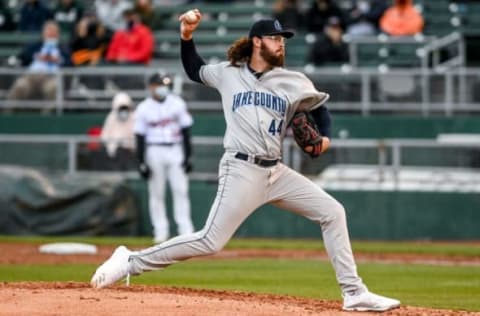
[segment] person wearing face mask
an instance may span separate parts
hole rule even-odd
[[[124,92],[119,92],[114,97],[112,101],[112,108],[105,120],[100,137],[105,147],[108,156],[109,156],[111,165],[109,169],[118,170],[128,170],[135,167],[135,139],[133,130],[134,120],[134,110],[132,100],[128,94]]]
[[[26,46],[19,55],[18,57],[23,67],[28,67],[26,74],[18,78],[10,90],[7,98],[11,100],[54,100],[56,96],[57,85],[57,81],[54,74],[62,67],[71,66],[71,61],[70,50],[64,45],[59,42],[60,33],[58,24],[53,21],[49,21],[44,24],[42,32],[42,41],[36,42]]]
[[[134,130],[136,137],[137,154],[140,175],[148,181],[150,219],[153,227],[154,244],[167,240],[170,236],[170,229],[166,213],[165,198],[165,183],[168,179],[173,198],[173,213],[179,235],[192,233],[194,229],[190,216],[190,203],[188,189],[189,185],[187,173],[192,170],[191,156],[192,152],[190,130],[194,120],[187,109],[185,101],[179,96],[171,92],[173,84],[172,78],[162,73],[155,73],[148,79],[148,87],[150,96],[139,104],[135,113],[135,119]]]
[[[154,38],[150,29],[142,23],[138,14],[132,9],[128,9],[124,11],[123,15],[125,23],[125,28],[115,32],[106,53],[106,61],[110,63],[123,64],[149,64],[152,58],[154,46]]]

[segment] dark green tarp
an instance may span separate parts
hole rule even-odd
[[[134,194],[125,184],[125,180],[118,176],[88,175],[79,176],[44,174],[34,169],[12,166],[0,166],[0,234],[10,235],[137,235],[139,207]]]

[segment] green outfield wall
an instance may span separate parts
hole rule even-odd
[[[480,194],[468,193],[405,192],[387,192],[373,191],[365,192],[343,191],[330,191],[346,208],[348,224],[352,239],[377,240],[468,240],[480,238],[480,230],[477,225],[480,221]],[[316,238],[321,235],[319,226],[297,215],[267,205],[262,207],[253,214],[236,232],[236,236],[243,237]],[[192,215],[195,227],[199,229],[203,226],[216,193],[217,183],[192,181],[190,191],[192,206]],[[139,235],[149,235],[151,230],[148,214],[146,185],[141,181],[131,181],[129,184],[139,198],[142,212],[139,225]],[[171,211],[171,200],[168,199],[169,211]],[[175,224],[170,230],[175,233]]]
[[[407,192],[361,192],[340,191],[331,193],[346,206],[351,236],[355,239],[384,239],[391,240],[414,239],[480,239],[480,230],[477,225],[480,221],[480,195],[473,193]],[[480,118],[457,116],[453,118],[437,117],[426,118],[386,115],[377,115],[369,117],[362,117],[358,115],[334,115],[334,133],[336,137],[341,130],[347,131],[350,138],[433,138],[440,133],[480,133]],[[94,114],[81,114],[47,115],[19,113],[0,115],[0,134],[62,134],[83,135],[91,126],[102,126],[105,115],[100,113]],[[246,221],[237,232],[237,236],[260,237],[320,237],[320,230],[318,226],[304,219],[269,206],[261,208]],[[18,162],[22,159],[34,159],[34,167],[67,164],[66,154],[63,148],[51,144],[47,151],[44,147],[39,147],[34,156],[27,151],[21,155],[8,146],[19,146],[2,144],[1,155],[7,157],[10,152],[16,152],[15,156],[3,161]],[[217,187],[217,183],[199,182],[194,181],[191,185],[191,194],[194,222],[197,229],[202,227],[214,198]],[[225,128],[222,113],[194,113],[193,135],[222,136]],[[146,184],[138,180],[128,183],[136,193],[141,210],[138,233],[142,235],[149,235],[151,230],[148,216]],[[52,162],[50,152],[58,152],[55,163]]]
[[[364,117],[357,115],[333,114],[333,137],[338,137],[340,131],[346,131],[351,138],[434,138],[440,133],[480,133],[480,117],[456,116],[451,118],[441,117],[427,117],[388,115],[376,115],[368,117]],[[92,114],[64,114],[60,116],[21,113],[9,115],[5,114],[0,116],[0,133],[35,134],[85,134],[88,129],[93,126],[102,126],[105,115],[100,113]],[[219,113],[193,113],[195,121],[193,128],[193,135],[212,136],[222,136],[225,129],[223,114]]]

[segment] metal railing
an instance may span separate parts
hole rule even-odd
[[[22,144],[22,149],[29,144],[59,144],[64,146],[67,158],[67,165],[65,170],[58,166],[59,171],[63,171],[70,174],[74,174],[82,171],[78,169],[78,163],[79,149],[81,145],[92,143],[100,144],[104,142],[98,137],[92,137],[81,135],[36,135],[18,134],[12,135],[4,134],[0,134],[0,144],[8,143],[11,144]],[[191,140],[195,146],[201,146],[208,145],[221,146],[224,140],[220,137],[208,137],[196,136]],[[211,178],[217,175],[197,173],[194,177],[199,178]],[[0,154],[0,164],[4,163],[2,160],[2,156]],[[115,139],[111,141],[119,142],[121,140]]]
[[[333,140],[331,147],[334,148],[368,148],[377,150],[377,163],[376,167],[380,176],[379,181],[381,181],[388,168],[393,174],[393,181],[396,187],[398,184],[400,170],[401,172],[402,167],[412,167],[416,166],[404,162],[404,150],[407,148],[419,149],[423,150],[428,149],[449,148],[480,149],[480,142],[474,143],[470,141],[459,141],[455,143],[449,142],[448,143],[430,139],[405,139],[361,140],[355,139],[357,140]],[[457,168],[460,170],[464,170],[466,168]],[[480,139],[480,135],[476,136]],[[449,170],[456,168],[454,167]]]
[[[360,65],[359,58],[360,50],[360,46],[365,45],[383,45],[384,47],[377,52],[380,58],[382,56],[386,57],[389,55],[388,48],[389,45],[426,45],[432,43],[437,38],[434,36],[425,36],[421,34],[413,36],[389,36],[385,34],[380,34],[376,36],[354,36],[344,35],[343,40],[348,43],[349,55],[349,62],[352,67],[356,67]],[[418,58],[419,65],[423,56],[412,56]]]
[[[417,51],[417,55],[422,58],[422,68],[429,68],[429,56],[432,55],[432,62],[431,67],[435,69],[447,69],[453,67],[464,66],[466,61],[465,43],[462,34],[458,32],[453,32],[441,38],[436,38],[423,47]],[[451,45],[456,45],[457,55],[445,61],[440,62],[440,55],[441,49]]]
[[[404,161],[404,150],[408,148],[421,149],[449,148],[450,149],[460,148],[477,150],[480,149],[480,142],[467,139],[464,141],[457,139],[453,142],[440,141],[429,139],[385,139],[381,140],[373,139],[333,139],[331,145],[332,150],[339,149],[371,149],[376,151],[377,161],[372,166],[377,168],[380,173],[387,168],[393,171],[395,181],[397,181],[399,171],[404,167],[412,165]],[[68,163],[65,170],[58,166],[59,171],[65,172],[71,174],[82,172],[78,167],[78,151],[79,145],[94,142],[101,142],[99,138],[94,138],[86,136],[70,135],[14,135],[0,134],[0,144],[22,144],[21,148],[25,148],[29,144],[59,144],[64,145]],[[286,138],[283,145],[283,162],[296,170],[301,171],[302,162],[305,157],[291,138]],[[196,136],[192,139],[194,147],[201,146],[217,146],[221,149],[223,142],[223,137],[212,137]],[[205,172],[201,170],[196,171],[191,175],[191,179],[206,180],[217,179],[216,168],[214,172]],[[0,164],[5,163],[0,154]],[[219,162],[215,160],[215,165]],[[480,139],[480,135],[476,136]],[[31,159],[35,159],[33,155]]]
[[[383,70],[379,69],[357,69],[348,67],[316,68],[306,67],[298,70],[305,72],[320,90],[329,92],[331,96],[328,106],[332,111],[356,111],[364,115],[368,115],[376,111],[393,112],[403,112],[408,111],[425,116],[435,113],[450,116],[456,113],[480,111],[480,99],[477,92],[480,86],[479,68],[425,69],[420,68]],[[51,101],[27,100],[6,100],[8,88],[0,88],[0,110],[23,108],[45,109],[46,106],[58,114],[70,109],[81,110],[106,110],[111,108],[111,99],[118,90],[127,91],[137,103],[148,94],[144,86],[145,78],[155,69],[142,67],[122,68],[108,68],[64,68],[55,75],[58,81],[56,99]],[[170,71],[177,77],[175,91],[183,94],[188,103],[189,108],[193,111],[221,111],[220,97],[209,88],[190,81],[178,67],[171,65]],[[135,77],[137,87],[112,89],[103,86],[110,78]],[[92,88],[84,91],[72,84],[76,80],[82,80],[83,76],[90,76],[90,79],[102,84],[101,88]],[[25,73],[25,69],[0,68],[0,75],[5,83],[8,76],[17,77]],[[206,94],[209,98],[205,99]]]
[[[336,91],[331,91],[332,99],[328,103],[329,109],[337,110],[358,111],[366,116],[376,111],[395,112],[415,112],[425,116],[435,113],[450,116],[455,113],[470,112],[480,112],[480,100],[475,99],[476,91],[480,85],[478,75],[480,68],[455,68],[447,70],[425,69],[420,68],[408,69],[399,69],[384,71],[376,69],[352,69],[348,68],[340,69],[325,68],[306,72],[321,89],[322,83],[340,82],[344,87],[350,85],[359,89],[359,100],[349,101],[337,101],[341,96],[336,96]]]
[[[348,35],[344,35],[344,39],[348,44],[350,66],[355,67],[360,66],[359,57],[360,46],[377,45],[383,46],[377,51],[377,57],[381,57],[385,58],[389,57],[389,50],[395,46],[401,47],[402,46],[407,47],[410,45],[417,45],[414,53],[411,57],[417,59],[417,63],[424,69],[431,68],[436,69],[440,67],[445,68],[465,66],[465,44],[462,34],[458,32],[453,32],[443,37],[427,36],[421,34],[417,34],[413,36],[388,36],[384,34],[380,34],[376,36],[366,36],[352,37]],[[440,55],[441,49],[452,46],[453,44],[456,48],[457,54],[442,62],[440,60]]]

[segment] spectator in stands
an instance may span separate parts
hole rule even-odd
[[[19,57],[23,66],[28,66],[28,70],[26,74],[17,79],[9,92],[8,99],[48,99],[50,100],[55,99],[57,86],[56,79],[54,75],[60,67],[71,65],[69,50],[59,43],[59,27],[57,23],[53,21],[47,21],[43,28],[43,40],[39,42],[28,45],[21,53]]]
[[[82,6],[79,1],[73,0],[58,0],[57,5],[53,11],[53,15],[55,20],[59,25],[62,33],[70,35],[73,34],[75,26],[80,19],[83,15],[84,10]]]
[[[108,48],[106,56],[106,61],[111,63],[124,64],[148,64],[152,58],[154,46],[154,38],[150,29],[141,22],[138,14],[133,9],[124,10],[124,16],[126,27],[125,29],[116,31]]]
[[[134,7],[135,12],[139,15],[143,24],[144,24],[152,29],[155,11],[151,0],[135,0]]]
[[[299,6],[299,1],[295,0],[277,0],[274,5],[273,10],[273,17],[279,21],[284,28],[296,30],[302,27],[303,23],[302,24],[303,16]]]
[[[395,0],[394,4],[386,10],[380,20],[380,27],[382,31],[389,35],[398,36],[410,36],[422,32],[424,24],[424,20],[421,14],[417,11],[412,2],[412,0]]]
[[[105,146],[107,154],[111,159],[112,167],[111,169],[118,170],[123,170],[134,169],[137,163],[135,159],[135,138],[133,129],[134,121],[134,108],[133,101],[127,93],[123,92],[119,92],[114,97],[112,103],[112,108],[105,120],[100,137]]]
[[[134,5],[134,9],[139,15],[143,24],[147,26],[152,30],[161,30],[164,26],[164,22],[171,18],[171,16],[168,12],[164,12],[160,9],[161,10],[155,10],[155,6],[153,5],[152,0],[136,0]]]
[[[327,22],[330,17],[335,16],[339,18],[341,22],[342,27],[346,26],[345,25],[344,20],[344,15],[342,10],[336,5],[334,1],[330,0],[314,0],[305,15],[306,27],[308,32],[317,33],[322,33]]]
[[[91,14],[84,16],[78,23],[76,26],[74,35],[71,43],[72,61],[75,66],[93,66],[98,64],[102,60],[105,51],[108,44],[108,40],[104,26],[100,23],[95,15]]]
[[[4,3],[4,1],[0,1],[0,32],[3,31],[9,31],[13,30],[17,27],[16,26],[14,22],[12,14],[10,10]]]
[[[387,4],[385,0],[355,0],[352,9],[348,11],[347,18],[347,28],[346,33],[351,36],[374,35],[379,32],[379,21],[381,17],[387,8]]]
[[[40,0],[26,0],[22,6],[20,10],[20,16],[18,25],[18,29],[23,32],[40,32],[44,23],[52,18],[52,13],[48,7]]]
[[[317,36],[317,40],[313,45],[309,54],[308,61],[316,65],[336,65],[348,62],[349,60],[347,44],[342,39],[344,33],[341,24],[340,19],[334,16],[329,18],[322,34]]]
[[[94,4],[97,15],[102,24],[106,27],[109,32],[114,32],[123,29],[125,25],[123,17],[123,12],[128,9],[132,9],[132,5],[129,1],[123,0],[95,0]]]

